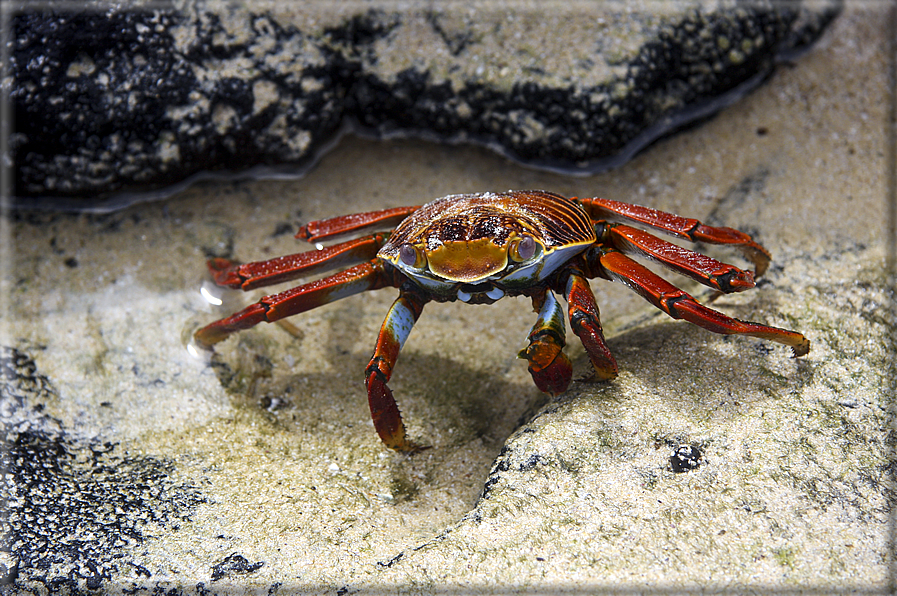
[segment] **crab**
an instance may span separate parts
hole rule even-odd
[[[382,325],[372,357],[364,375],[373,424],[384,445],[398,451],[415,451],[423,448],[406,437],[405,426],[388,383],[400,351],[426,303],[460,301],[470,304],[490,304],[508,296],[528,296],[538,317],[528,336],[528,346],[519,352],[539,390],[554,395],[565,392],[572,379],[572,365],[565,352],[565,314],[555,294],[565,297],[569,322],[589,356],[597,381],[615,379],[619,368],[605,341],[596,301],[588,280],[596,277],[621,282],[674,319],[683,319],[715,333],[751,336],[791,346],[794,358],[808,354],[810,343],[801,333],[731,318],[703,304],[632,258],[646,258],[723,293],[748,291],[769,266],[770,254],[747,234],[731,228],[707,226],[698,221],[642,206],[598,198],[570,198],[544,191],[511,191],[500,193],[450,195],[419,206],[394,208],[313,221],[300,228],[296,237],[316,244],[319,249],[243,265],[221,257],[210,260],[207,265],[217,285],[248,290],[351,265],[338,273],[268,296],[234,314],[203,327],[193,335],[198,346],[208,349],[232,334],[264,321],[273,322],[361,292],[390,286],[400,290]],[[671,243],[630,224],[638,225],[689,241],[725,245],[738,249],[754,266],[753,273]],[[392,228],[392,232],[376,232],[326,247],[317,242],[339,236]]]

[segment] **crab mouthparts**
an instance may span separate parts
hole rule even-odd
[[[507,247],[495,244],[489,237],[474,240],[446,242],[434,249],[425,251],[430,272],[444,279],[464,283],[475,283],[504,270],[508,262]]]
[[[473,290],[471,291],[466,291],[462,288],[458,288],[457,293],[457,298],[463,302],[469,302],[473,294],[484,294],[493,300],[497,300],[503,297],[506,293],[501,288],[495,287],[490,284],[479,284],[480,287],[474,286],[467,286],[467,290]]]

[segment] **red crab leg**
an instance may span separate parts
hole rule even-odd
[[[609,380],[615,378],[618,373],[618,366],[605,341],[599,317],[599,310],[593,293],[586,278],[581,274],[574,271],[568,277],[565,293],[565,297],[567,301],[569,317],[573,331],[579,337],[589,356],[598,378],[602,380]]]
[[[355,233],[373,228],[385,229],[394,227],[412,213],[420,208],[420,206],[409,206],[341,216],[323,220],[312,221],[301,227],[295,237],[311,242],[349,233]]]
[[[405,430],[398,407],[391,391],[387,384],[390,378],[399,354],[413,326],[421,314],[425,300],[412,293],[402,292],[390,309],[380,331],[373,356],[365,371],[365,382],[367,389],[371,414],[376,431],[386,446],[397,451],[417,451],[423,448],[407,440]]]
[[[533,296],[534,308],[539,310],[539,316],[528,336],[529,346],[518,353],[518,357],[529,361],[528,369],[538,389],[551,395],[558,395],[567,390],[572,377],[572,364],[562,350],[565,344],[565,328],[563,314],[557,300],[551,292],[547,290]]]
[[[746,233],[727,227],[713,227],[702,224],[699,220],[686,218],[647,207],[599,198],[589,198],[587,199],[578,199],[592,219],[617,221],[624,220],[640,223],[665,232],[694,242],[701,241],[713,244],[731,245],[739,249],[755,266],[756,275],[760,276],[766,271],[771,257],[766,249],[757,243]]]
[[[294,315],[360,292],[377,289],[391,285],[396,285],[397,280],[391,280],[377,260],[361,264],[325,278],[301,285],[277,294],[266,296],[257,302],[230,316],[212,323],[198,330],[194,335],[196,342],[202,347],[206,348],[225,339],[232,333],[252,327],[261,322],[271,322]]]
[[[716,333],[723,334],[743,334],[788,345],[792,348],[794,357],[804,356],[809,350],[809,340],[799,333],[779,328],[734,319],[700,304],[691,296],[668,282],[648,269],[616,250],[610,250],[599,256],[600,267],[608,278],[624,283],[674,319],[683,319]]]
[[[247,290],[292,280],[305,275],[334,269],[373,259],[388,237],[382,233],[348,241],[318,250],[314,250],[279,257],[265,261],[240,264],[227,259],[217,258],[208,261],[207,265],[217,285],[238,289]]]
[[[755,287],[755,282],[752,273],[745,271],[702,254],[692,251],[658,238],[647,232],[621,224],[607,226],[606,233],[614,246],[626,254],[646,257],[662,264],[705,285],[727,293],[743,291]]]

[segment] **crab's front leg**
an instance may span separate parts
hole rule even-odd
[[[405,429],[398,407],[391,391],[387,384],[390,378],[399,353],[411,330],[421,313],[426,300],[415,293],[402,290],[399,296],[391,307],[381,328],[373,356],[365,371],[365,381],[367,389],[371,414],[376,431],[386,446],[397,451],[417,451],[424,448],[406,439]]]
[[[565,344],[565,334],[564,315],[558,302],[551,291],[545,289],[532,296],[534,308],[539,312],[538,318],[528,337],[529,344],[527,348],[519,352],[518,357],[525,359],[529,362],[528,369],[538,389],[553,396],[565,392],[572,378],[572,366],[570,360],[562,351]]]

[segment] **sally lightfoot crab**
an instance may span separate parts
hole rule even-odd
[[[571,327],[584,346],[599,380],[614,379],[619,369],[604,339],[597,304],[587,280],[598,277],[623,283],[673,318],[685,320],[716,333],[748,335],[789,345],[795,358],[809,352],[809,342],[801,333],[734,319],[705,306],[631,257],[646,258],[726,294],[754,288],[754,274],[666,241],[635,227],[633,223],[690,241],[733,246],[754,264],[756,276],[762,275],[769,264],[770,254],[747,234],[731,228],[705,226],[698,221],[649,208],[599,198],[573,199],[540,190],[445,196],[422,206],[394,208],[310,222],[299,230],[297,238],[312,242],[347,234],[395,227],[392,232],[374,233],[317,250],[241,265],[220,257],[207,263],[217,285],[248,290],[350,265],[339,273],[267,297],[232,315],[196,331],[194,340],[205,349],[234,333],[264,321],[272,322],[360,292],[388,287],[399,288],[399,295],[384,320],[365,378],[372,418],[379,436],[388,447],[404,452],[420,448],[407,439],[398,407],[387,384],[400,351],[427,301],[461,301],[473,304],[490,304],[506,296],[529,296],[538,317],[519,356],[527,360],[533,380],[541,391],[556,395],[566,390],[572,377],[572,365],[562,350],[565,344],[564,312],[554,294],[564,295]]]

